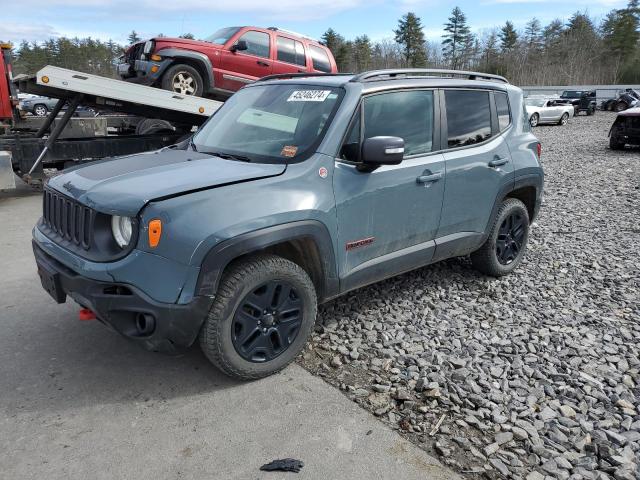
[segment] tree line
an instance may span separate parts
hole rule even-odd
[[[474,33],[463,11],[455,6],[443,26],[441,41],[425,39],[421,18],[411,11],[400,19],[391,38],[373,41],[365,34],[348,40],[330,27],[322,36],[322,42],[330,48],[337,62],[339,71],[355,73],[371,69],[421,67],[465,69],[505,75],[515,85],[542,85],[640,83],[640,0],[630,0],[625,8],[611,10],[599,23],[584,12],[576,12],[566,22],[557,19],[544,26],[534,17],[519,31],[510,20],[501,26],[478,33]],[[39,43],[23,41],[14,50],[14,73],[33,73],[48,64],[99,75],[115,77],[115,65],[119,56],[123,54],[123,46],[111,41],[62,37]],[[129,44],[141,40],[133,30],[128,37]],[[187,33],[182,38],[194,38],[193,34]]]
[[[601,22],[597,22],[586,13],[576,11],[567,22],[557,19],[544,26],[534,17],[519,32],[511,21],[479,34],[473,33],[466,16],[459,7],[455,7],[444,24],[441,41],[425,40],[421,19],[414,12],[407,13],[399,21],[393,38],[372,42],[366,34],[349,41],[330,27],[323,35],[322,40],[332,50],[340,71],[358,72],[370,69],[420,67],[464,69],[504,75],[513,83],[521,85],[543,85],[640,83],[640,0],[630,0],[626,8],[611,10]]]

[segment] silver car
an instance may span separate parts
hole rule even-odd
[[[574,112],[573,105],[564,103],[557,98],[541,97],[526,97],[525,104],[528,117],[531,126],[534,127],[542,123],[550,123],[562,125],[566,125]]]
[[[37,116],[46,116],[48,112],[52,110],[55,106],[58,100],[46,97],[38,96],[33,96],[21,100],[19,106],[20,109],[26,112],[31,113]]]

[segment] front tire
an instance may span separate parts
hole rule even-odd
[[[532,114],[529,120],[530,125],[531,127],[535,127],[538,126],[539,122],[539,114],[535,113],[533,114]]]
[[[527,209],[519,199],[507,198],[502,203],[495,218],[486,241],[479,249],[470,255],[474,268],[487,275],[498,277],[511,273],[522,261],[527,245],[529,233],[529,217]]]
[[[34,115],[41,117],[46,116],[48,112],[48,108],[43,104],[38,104],[34,106],[33,111]]]
[[[620,150],[624,149],[624,143],[619,142],[617,138],[613,135],[611,135],[609,143],[610,149],[615,150]]]
[[[162,78],[161,84],[162,88],[182,95],[196,96],[201,97],[204,91],[204,85],[202,77],[198,71],[193,66],[182,64],[178,64],[169,68]]]
[[[231,377],[243,380],[252,380],[268,376],[279,371],[291,363],[302,350],[314,326],[317,312],[317,300],[314,285],[305,270],[295,263],[276,255],[258,255],[239,262],[229,268],[221,281],[212,306],[200,334],[200,345],[207,358],[220,370]]]
[[[569,119],[569,115],[568,113],[564,113],[561,117],[558,123],[559,125],[563,126],[567,125]]]

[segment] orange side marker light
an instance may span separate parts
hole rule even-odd
[[[160,219],[154,219],[149,222],[148,234],[149,246],[152,248],[156,248],[159,244],[162,232],[162,223]]]

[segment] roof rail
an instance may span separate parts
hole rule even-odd
[[[401,76],[420,75],[438,77],[442,78],[449,77],[464,77],[470,80],[489,80],[502,82],[509,84],[508,80],[504,77],[497,75],[470,71],[439,69],[389,69],[385,70],[380,70],[365,72],[354,76],[350,81],[353,82],[360,82],[390,79],[395,79]]]
[[[317,43],[321,43],[316,39],[308,35],[276,27],[268,27],[268,30],[277,31],[287,34],[311,40]]]
[[[353,75],[354,74],[346,73],[331,73],[309,72],[304,72],[300,73],[290,73],[276,74],[268,75],[257,80],[253,83],[271,80],[282,79],[294,78],[315,77],[322,77],[345,76]]]

